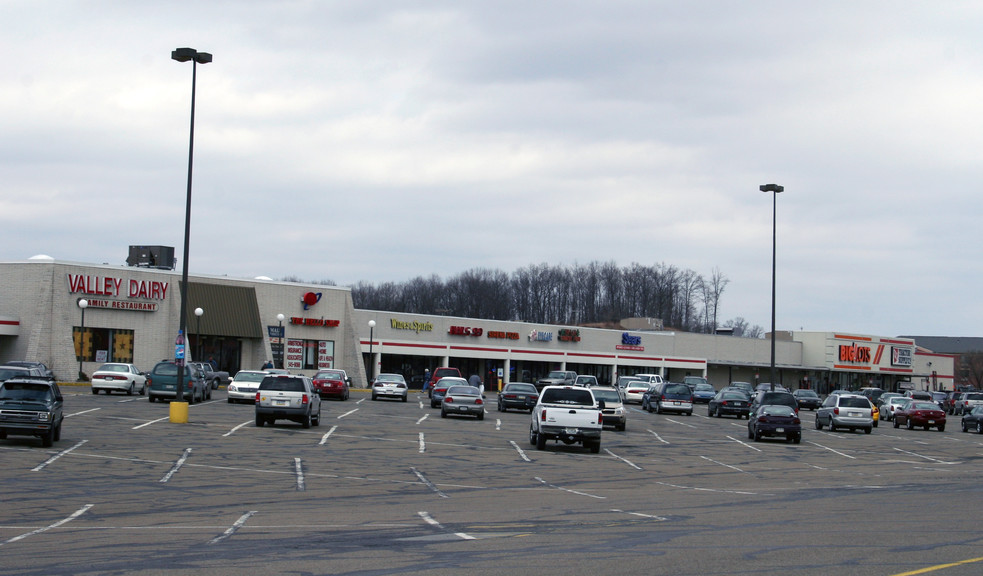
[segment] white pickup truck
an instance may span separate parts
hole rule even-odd
[[[597,402],[590,388],[570,386],[547,386],[541,391],[537,404],[533,410],[530,428],[530,443],[540,450],[544,449],[548,440],[552,440],[570,444],[580,443],[594,453],[599,453],[603,420],[602,411],[604,401]]]

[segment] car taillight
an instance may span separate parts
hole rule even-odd
[[[481,405],[483,404],[483,400],[479,398],[475,401],[476,406],[477,405]]]
[[[602,424],[603,426],[603,413],[599,411],[598,414],[598,424]]]
[[[256,394],[255,401],[256,403],[260,403],[260,394],[258,391]]]
[[[793,419],[793,423],[797,424],[801,424],[800,418],[796,417]]]
[[[763,415],[758,417],[758,422],[766,422],[767,420],[766,416]]]
[[[453,402],[453,398],[445,395],[444,402],[448,403],[452,403]]]
[[[513,394],[505,394],[504,397],[506,399],[515,399],[517,395]]]
[[[541,418],[540,416],[541,421],[545,422],[546,420],[546,410],[542,410],[541,413]]]
[[[309,397],[306,393],[302,395],[302,404],[307,404],[309,401]]]
[[[833,411],[833,413],[838,415],[839,413],[839,408],[837,407],[835,407]]]

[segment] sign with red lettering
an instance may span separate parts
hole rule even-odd
[[[482,328],[477,328],[458,326],[450,326],[447,334],[453,335],[468,336],[480,336],[484,333]]]
[[[839,346],[839,360],[843,362],[866,363],[871,363],[871,348],[864,346],[858,346],[854,344],[849,346],[843,345]]]
[[[289,320],[290,324],[295,325],[329,327],[338,327],[340,324],[340,320],[335,320],[320,318],[313,318],[291,317]]]

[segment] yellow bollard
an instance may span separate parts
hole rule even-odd
[[[188,413],[189,411],[189,402],[182,402],[172,401],[170,404],[169,415],[171,423],[188,423],[189,419]]]

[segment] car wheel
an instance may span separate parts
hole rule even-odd
[[[478,412],[477,419],[480,420],[484,420],[484,413],[483,411],[479,413]]]
[[[255,418],[255,426],[258,427],[263,427],[265,422],[265,420],[262,416],[258,415]]]
[[[93,389],[92,387],[91,392],[93,395],[98,395],[98,389],[94,388]]]
[[[874,421],[873,426],[874,428],[878,427],[879,421]]]
[[[833,420],[831,416],[828,424],[830,432],[834,432],[836,429],[836,428]]]
[[[537,434],[536,441],[536,447],[540,450],[544,450],[546,446],[546,437],[541,434]]]
[[[128,396],[132,396],[134,392],[134,385],[132,382],[129,387],[126,392],[126,393]]]
[[[963,433],[967,433],[968,431],[968,427],[965,421],[961,423],[961,428]]]
[[[801,435],[795,435],[793,441],[796,444],[800,444],[801,440]]]
[[[937,427],[939,432],[944,432],[945,428],[945,425],[941,425]]]
[[[870,427],[866,427],[864,430],[865,434],[871,434],[872,432],[873,427],[872,426]]]
[[[209,387],[207,390],[207,399],[210,400],[211,400],[212,396],[212,388]]]
[[[983,421],[978,421],[977,423],[976,430],[978,434],[983,434]]]
[[[686,416],[692,416],[692,411],[690,411],[686,413]]]
[[[759,430],[755,429],[753,438],[755,442],[759,442],[761,440],[762,436]]]
[[[815,419],[815,428],[820,431],[823,427],[823,426],[818,416],[818,414]]]
[[[656,408],[656,413],[658,414],[662,414],[662,408],[660,403],[657,403]]]
[[[146,385],[144,382],[144,384],[141,388],[139,393],[142,397],[143,396],[146,394]]]
[[[750,425],[748,427],[748,439],[753,439],[754,437],[754,433]]]
[[[714,416],[713,412],[710,408],[709,405],[707,411],[707,415],[708,417],[712,417]]]
[[[227,401],[229,404],[233,404],[234,402],[235,401],[231,398],[228,398]]]
[[[152,396],[148,396],[148,401],[152,403],[155,402],[155,397],[151,395]]]
[[[43,447],[51,447],[53,444],[53,438],[54,432],[53,428],[47,432],[43,434],[41,438]]]
[[[60,421],[59,423],[55,428],[53,437],[54,441],[58,441],[60,440],[62,423]]]
[[[588,444],[590,445],[586,446],[588,447],[591,453],[598,454],[600,451],[600,441],[595,441]]]
[[[529,440],[531,445],[536,446],[537,444],[537,436],[538,436],[534,429],[530,426],[529,436]]]
[[[310,412],[308,412],[304,417],[301,423],[303,428],[305,429],[309,429],[311,427],[312,423],[312,416]]]
[[[906,423],[906,426],[908,430],[912,430],[914,429],[914,425],[913,421],[909,418]]]
[[[7,437],[7,433],[3,431],[0,431],[0,440],[6,439]]]
[[[504,410],[501,402],[499,400],[497,407],[497,408],[499,412],[503,412],[506,410]]]
[[[376,394],[373,393],[371,397],[372,402],[377,400],[377,398]]]
[[[405,394],[402,398],[402,402],[407,402],[407,397]]]
[[[440,414],[441,418],[447,418],[447,412],[442,409]]]
[[[892,419],[893,423],[893,427],[897,429],[900,425],[898,420],[896,416],[895,418]]]

